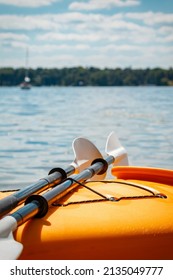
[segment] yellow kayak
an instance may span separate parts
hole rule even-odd
[[[128,259],[132,260],[137,259],[173,259],[173,171],[156,168],[149,168],[125,166],[112,167],[112,175],[115,177],[110,180],[84,182],[85,183],[79,185],[69,193],[53,203],[48,212],[44,217],[31,219],[17,228],[14,232],[14,238],[23,244],[23,250],[19,258],[24,260],[28,259],[32,260],[39,259],[75,259],[88,260],[97,259]],[[7,192],[0,192],[0,199],[10,194]]]

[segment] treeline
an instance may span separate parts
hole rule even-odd
[[[31,80],[31,84],[34,86],[93,86],[133,86],[146,85],[169,86],[173,86],[173,68],[167,69],[156,68],[152,69],[135,69],[127,68],[123,69],[119,68],[113,69],[104,68],[106,69],[101,69],[93,67],[86,68],[80,67],[75,67],[71,68],[63,68],[59,69],[55,68],[51,69],[40,68],[34,69],[28,69],[28,74]],[[17,86],[23,81],[25,74],[25,68],[12,69],[14,68],[0,68],[0,86]]]

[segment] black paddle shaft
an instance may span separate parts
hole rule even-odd
[[[66,169],[64,170],[60,168],[53,168],[49,173],[47,177],[41,179],[35,183],[32,184],[20,190],[15,192],[15,193],[8,196],[0,200],[0,217],[6,214],[12,210],[17,206],[25,201],[25,199],[34,193],[37,194],[41,192],[50,187],[53,187],[59,183],[63,180],[68,176],[72,174],[75,170],[75,168],[71,165]]]
[[[91,166],[80,173],[76,175],[71,176],[71,178],[67,178],[64,182],[53,188],[42,195],[33,195],[29,197],[26,201],[26,202],[25,206],[24,206],[9,216],[15,217],[18,226],[22,224],[31,218],[36,217],[44,217],[46,214],[50,205],[58,199],[59,199],[64,196],[73,189],[79,185],[76,181],[81,182],[83,182],[91,178],[96,174],[101,174],[105,173],[108,167],[108,165],[114,162],[114,156],[110,156],[106,159],[99,159],[95,160]],[[74,179],[75,181],[72,180]]]

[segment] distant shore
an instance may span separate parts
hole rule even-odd
[[[27,73],[31,80],[32,86],[173,86],[173,69],[172,67],[168,69],[156,68],[137,69],[127,68],[123,69],[119,68],[111,69],[109,68],[101,69],[93,67],[73,67],[71,68],[55,68],[45,69],[47,68],[28,69]],[[23,80],[26,72],[24,68],[19,68],[15,69],[13,68],[8,67],[4,68],[0,68],[0,86],[18,86]]]

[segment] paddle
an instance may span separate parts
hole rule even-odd
[[[77,138],[73,141],[72,146],[75,157],[74,161],[70,164],[68,168],[64,170],[60,168],[54,168],[50,171],[48,176],[39,180],[35,183],[25,187],[18,191],[0,200],[0,217],[9,212],[22,203],[29,196],[34,193],[37,194],[48,188],[53,187],[59,183],[67,177],[75,172],[80,172],[91,164],[92,161],[96,158],[102,157],[100,153],[94,144],[88,140],[84,138]]]
[[[121,144],[115,133],[116,132],[111,132],[108,137],[107,140],[105,150],[105,152],[109,155],[113,149],[114,151],[114,157],[115,159],[113,165],[125,166],[130,164],[129,163],[129,162],[127,153],[125,149]]]
[[[72,175],[70,179],[65,180],[65,181],[42,195],[33,195],[28,198],[25,205],[21,208],[12,214],[3,218],[0,222],[0,259],[17,259],[21,253],[23,248],[22,244],[14,240],[12,232],[19,226],[25,222],[33,217],[42,217],[46,215],[48,208],[51,204],[65,195],[79,185],[76,181],[83,182],[97,174],[97,177],[101,176],[106,173],[107,169],[110,164],[114,163],[116,155],[118,157],[117,148],[116,144],[114,149],[113,144],[113,138],[112,133],[108,138],[106,146],[106,151],[108,155],[107,159],[99,158],[95,159],[90,167],[85,169],[76,175]]]

